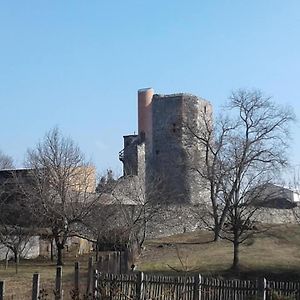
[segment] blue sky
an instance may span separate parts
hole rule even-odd
[[[190,1],[174,0],[128,1],[26,0],[0,1],[0,149],[15,158],[17,166],[22,166],[27,148],[35,145],[48,129],[58,126],[65,135],[70,136],[77,142],[87,157],[94,161],[100,173],[109,167],[120,173],[121,165],[118,161],[118,151],[122,149],[122,136],[137,130],[136,95],[138,88],[153,87],[157,93],[189,92],[210,100],[217,109],[226,100],[232,90],[239,88],[258,88],[281,104],[293,106],[296,114],[300,116],[300,1],[264,0],[228,0]],[[295,124],[293,131],[291,158],[293,164],[300,164],[299,124]]]

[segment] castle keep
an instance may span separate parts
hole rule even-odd
[[[211,119],[212,109],[211,104],[207,101],[192,95],[183,93],[167,95],[161,95],[155,94],[152,88],[138,90],[138,134],[124,136],[124,148],[120,153],[119,157],[123,164],[123,176],[134,175],[144,179],[146,194],[149,190],[151,185],[151,181],[158,178],[163,182],[164,193],[171,204],[196,204],[202,202],[203,185],[201,185],[200,178],[195,174],[195,170],[201,168],[202,158],[200,142],[194,137],[206,128],[203,121],[205,116]]]

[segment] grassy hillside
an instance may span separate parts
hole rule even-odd
[[[300,280],[300,226],[293,225],[265,227],[265,232],[249,240],[241,246],[241,262],[242,266],[240,274],[233,274],[229,271],[232,261],[233,254],[232,243],[221,241],[217,243],[212,242],[212,234],[207,231],[201,231],[176,235],[165,238],[150,240],[146,243],[146,247],[137,263],[140,271],[175,273],[179,271],[198,272],[204,274],[222,276],[240,275],[238,277],[255,277],[263,275],[270,279]],[[3,261],[0,265],[0,279],[5,279],[7,299],[14,299],[21,300],[30,299],[32,274],[38,271],[41,275],[41,287],[47,290],[50,295],[54,287],[55,272],[56,268],[55,264],[43,259],[21,261],[19,274],[15,274],[14,264],[10,262],[10,267],[5,271]],[[73,288],[74,262],[77,258],[68,257],[63,268],[63,278],[65,294],[64,299],[70,299],[69,292]],[[82,289],[85,288],[88,256],[83,256],[79,258],[81,265],[81,277]]]
[[[212,242],[212,233],[205,231],[197,231],[199,232],[187,233],[149,241],[146,244],[146,248],[138,262],[138,266],[140,270],[149,271],[173,272],[186,270],[192,272],[199,272],[205,274],[219,274],[230,275],[229,269],[232,263],[233,251],[232,244],[226,241]],[[240,252],[241,271],[239,275],[247,277],[252,276],[263,275],[274,278],[300,278],[300,226],[293,225],[266,226],[264,232],[248,240],[241,245]]]

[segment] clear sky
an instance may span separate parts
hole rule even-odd
[[[104,1],[98,0],[35,0],[0,0],[0,149],[15,158],[17,166],[22,166],[27,147],[33,147],[48,129],[58,126],[65,135],[70,136],[77,142],[87,157],[94,161],[100,173],[109,167],[120,172],[121,164],[118,160],[118,151],[122,149],[122,136],[137,131],[137,111],[136,94],[138,89],[152,86],[157,93],[189,92],[210,100],[216,108],[226,100],[232,90],[239,88],[258,88],[268,95],[273,96],[276,102],[293,106],[297,115],[300,116],[300,0],[206,0],[135,0]],[[300,164],[299,124],[295,124],[291,153],[293,164]]]

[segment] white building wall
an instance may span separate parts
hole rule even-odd
[[[300,194],[297,192],[293,192],[293,201],[296,202],[300,202]]]

